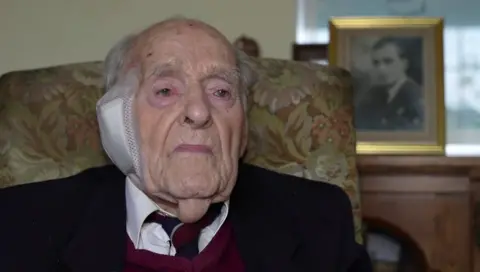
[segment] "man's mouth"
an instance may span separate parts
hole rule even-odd
[[[174,152],[181,152],[198,153],[209,154],[213,154],[212,148],[206,145],[185,144],[180,144],[182,145],[178,145],[174,150]]]

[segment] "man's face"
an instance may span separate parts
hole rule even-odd
[[[406,60],[402,59],[399,54],[398,49],[395,44],[388,44],[372,52],[372,59],[375,70],[378,77],[379,84],[386,85],[393,84],[405,76],[405,72],[407,68]]]
[[[138,51],[141,61],[142,77],[140,87],[136,96],[135,109],[141,143],[140,149],[142,157],[144,190],[158,203],[177,215],[183,222],[192,222],[203,216],[211,203],[227,200],[236,182],[238,161],[246,146],[245,116],[240,96],[239,76],[233,51],[224,38],[211,30],[195,24],[185,23],[175,23],[152,31],[142,41],[142,48]]]

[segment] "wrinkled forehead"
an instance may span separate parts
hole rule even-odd
[[[202,73],[210,73],[216,71],[227,71],[236,69],[235,55],[232,47],[226,38],[214,29],[201,25],[192,25],[187,22],[183,23],[175,23],[168,25],[155,28],[146,32],[139,41],[137,49],[137,56],[143,73],[146,77],[150,74],[162,72],[181,72],[192,75]]]

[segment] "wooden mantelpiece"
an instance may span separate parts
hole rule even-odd
[[[480,184],[474,181],[480,181],[480,158],[469,158],[434,156],[390,156],[358,155],[357,162],[360,179],[363,212],[366,217],[380,219],[396,226],[413,238],[424,253],[431,269],[442,271],[456,271],[460,272],[475,271],[480,271],[480,252],[477,252],[473,236],[473,199],[480,199]]]
[[[357,164],[358,170],[362,173],[385,173],[394,172],[399,173],[420,174],[422,173],[434,175],[442,174],[455,175],[460,175],[464,176],[465,174],[477,176],[480,179],[480,157],[456,157],[434,156],[386,156],[364,155],[359,155],[357,158]]]

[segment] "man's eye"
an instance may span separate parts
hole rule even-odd
[[[156,95],[167,96],[171,95],[172,91],[170,88],[162,88],[160,89],[159,89],[154,92],[155,94]]]
[[[226,98],[230,97],[230,92],[224,89],[219,89],[221,90],[217,90],[214,94],[216,96],[222,98]]]

